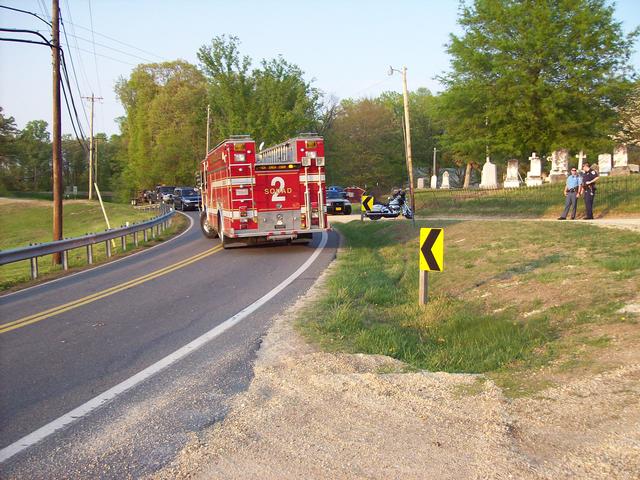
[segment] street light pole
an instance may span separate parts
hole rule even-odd
[[[402,73],[403,79],[403,90],[404,112],[405,136],[405,141],[406,159],[409,176],[409,187],[411,202],[411,206],[413,213],[413,222],[415,226],[415,212],[414,183],[412,161],[411,138],[408,93],[406,75],[407,68],[404,65],[401,71],[390,67],[389,71],[389,75],[392,75],[394,71]]]

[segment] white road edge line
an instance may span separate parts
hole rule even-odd
[[[166,241],[142,250],[112,261],[108,261],[99,265],[72,274],[66,275],[19,290],[1,295],[0,298],[3,298],[47,285],[95,270],[118,263],[118,262],[123,261],[143,253],[145,253],[159,247],[163,246],[189,232],[194,227],[194,222],[192,218],[182,212],[177,211],[174,213],[180,213],[189,219],[190,223],[189,227],[178,235]]]
[[[310,267],[320,254],[326,245],[328,237],[327,233],[323,232],[321,242],[311,256],[294,272],[286,279],[265,295],[233,316],[196,339],[131,377],[49,423],[0,450],[0,463],[5,462],[13,456],[41,441],[58,430],[76,421],[109,402],[121,394],[142,382],[198,349],[238,323],[261,307],[288,286]]]

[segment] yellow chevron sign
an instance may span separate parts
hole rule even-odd
[[[420,254],[419,262],[420,270],[429,271],[444,271],[444,230],[441,228],[420,228]]]
[[[363,195],[361,198],[361,211],[371,211],[374,202],[374,198],[373,196]]]

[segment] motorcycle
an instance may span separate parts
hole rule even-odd
[[[370,211],[363,212],[365,216],[375,221],[381,218],[396,218],[401,214],[408,219],[413,219],[413,211],[407,203],[406,200],[406,192],[403,190],[396,190],[389,198],[387,204],[374,203]]]

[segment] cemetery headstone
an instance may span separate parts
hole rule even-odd
[[[417,180],[417,189],[425,189],[425,178],[423,177],[419,177]]]
[[[582,167],[583,161],[587,159],[587,157],[582,150],[581,150],[577,156],[576,154],[576,158],[578,158],[578,168],[577,166],[578,172],[582,172]]]
[[[436,189],[437,187],[437,176],[432,174],[430,182],[430,186],[432,189]]]
[[[519,163],[517,159],[512,159],[507,162],[507,171],[506,178],[504,184],[504,188],[516,188],[520,187],[520,183],[518,171],[519,167]]]
[[[483,166],[481,179],[480,188],[487,188],[485,189],[497,188],[497,169],[495,164],[491,162],[489,157],[487,157],[486,162]]]
[[[531,157],[529,157],[530,165],[530,169],[527,175],[525,182],[527,186],[540,186],[543,182],[542,177],[542,173],[541,158],[536,156],[536,152],[533,152]]]
[[[564,183],[568,175],[569,153],[568,149],[560,149],[554,151],[548,159],[552,164],[549,176],[549,181],[552,183]]]
[[[448,171],[445,171],[443,174],[442,183],[440,188],[443,189],[449,189],[450,187],[450,181],[449,177],[450,175]]]
[[[612,168],[612,155],[608,153],[599,154],[598,158],[599,176],[609,176],[611,172]]]
[[[614,148],[613,161],[613,167],[611,171],[611,176],[620,175],[628,175],[632,173],[629,167],[627,145],[620,145]]]

